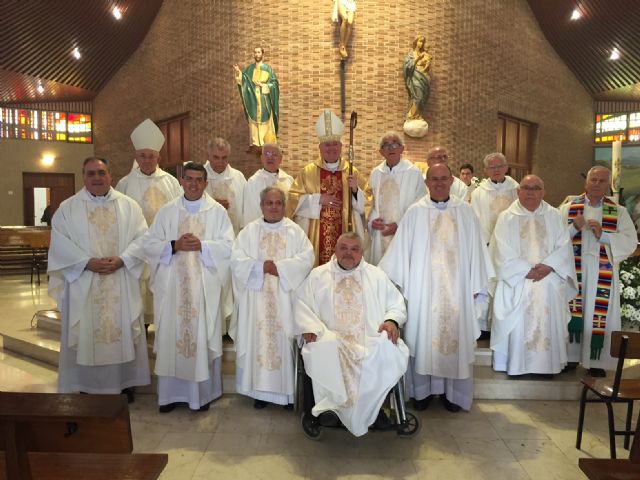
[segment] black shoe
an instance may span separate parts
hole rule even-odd
[[[376,419],[371,428],[375,430],[388,430],[394,428],[394,425],[382,408],[379,413]]]
[[[256,399],[255,399],[253,404],[253,408],[256,409],[263,409],[268,406],[268,402]]]
[[[508,374],[507,376],[509,380],[525,380],[529,379],[529,374],[510,375]]]
[[[568,362],[566,366],[564,367],[560,373],[566,373],[570,371],[576,370],[577,366],[578,366],[578,362]]]
[[[289,403],[290,404],[284,405],[283,404],[283,409],[289,411],[294,409],[294,405]]]
[[[126,394],[128,403],[134,403],[135,399],[135,396],[133,388],[126,388],[121,391],[121,394]]]
[[[606,373],[604,369],[598,368],[590,368],[589,370],[589,374],[591,377],[595,377],[600,378],[606,377]]]
[[[413,400],[413,409],[417,411],[423,411],[427,409],[433,397],[432,396],[428,396],[425,398],[420,400],[414,399]]]
[[[201,411],[199,412],[207,411],[209,410],[210,404],[212,402],[210,402],[203,405],[198,409],[195,411]]]
[[[477,338],[477,341],[488,340],[490,340],[491,336],[491,332],[489,331],[483,331],[485,330],[481,331],[481,335]]]
[[[460,406],[449,401],[444,394],[441,397],[441,398],[443,402],[444,408],[450,412],[456,413],[460,411],[461,407]]]
[[[335,412],[331,411],[325,411],[320,414],[318,418],[321,426],[326,427],[336,427],[340,426],[341,422],[339,418]]]
[[[535,374],[534,379],[541,380],[549,381],[554,379],[554,374]]]
[[[168,413],[174,410],[177,404],[175,403],[170,403],[168,404],[159,406],[159,412],[162,413]]]

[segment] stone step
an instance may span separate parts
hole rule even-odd
[[[42,310],[35,313],[35,327],[40,330],[45,330],[53,332],[59,334],[61,333],[60,312],[57,310]]]

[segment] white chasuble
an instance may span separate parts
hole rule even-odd
[[[410,206],[402,219],[394,238],[379,265],[400,289],[407,302],[408,319],[403,335],[413,357],[416,374],[458,379],[468,379],[472,375],[475,350],[475,341],[480,332],[476,319],[478,303],[486,300],[486,293],[490,280],[494,275],[487,249],[482,238],[478,220],[469,205],[457,197],[451,196],[446,204],[438,205],[427,196]]]
[[[487,178],[483,179],[475,190],[471,193],[471,205],[479,220],[483,235],[484,241],[488,244],[494,229],[498,217],[501,212],[507,209],[512,202],[517,199],[517,193],[518,183],[512,178],[507,175],[502,183],[495,183]]]
[[[369,249],[365,254],[366,260],[373,264],[377,264],[385,253],[394,235],[383,236],[380,231],[372,229],[371,225],[373,220],[380,218],[387,224],[398,224],[408,207],[426,194],[426,187],[420,170],[406,159],[401,159],[397,165],[391,168],[384,162],[378,165],[371,173],[365,192],[367,199],[367,216],[368,228],[371,240]]]
[[[491,347],[494,352],[494,369],[516,376],[529,373],[551,374],[560,372],[567,362],[567,325],[570,318],[568,303],[576,294],[576,278],[571,245],[566,227],[558,210],[544,202],[533,212],[525,209],[517,199],[498,219],[490,245],[490,250],[496,267],[498,278],[493,305],[493,318]],[[526,278],[532,268],[542,263],[553,269],[546,277],[538,281]]]
[[[48,268],[49,280],[49,293],[58,303],[62,316],[58,387],[61,394],[80,390],[91,393],[119,393],[123,388],[150,383],[145,333],[142,322],[142,304],[139,287],[139,279],[143,269],[143,254],[138,241],[147,227],[140,207],[134,200],[112,189],[104,197],[94,197],[84,188],[63,202],[53,216]],[[103,258],[109,256],[119,257],[124,265],[111,274],[100,275],[85,268],[92,258]]]
[[[207,193],[214,199],[226,200],[230,205],[226,210],[233,227],[235,233],[237,234],[243,225],[243,204],[244,190],[247,182],[242,172],[233,168],[228,165],[222,173],[218,173],[214,171],[208,162],[204,165],[208,175],[207,186]]]
[[[298,298],[294,305],[295,334],[312,333],[317,335],[316,341],[304,345],[302,353],[306,372],[312,379],[315,402],[312,412],[316,417],[325,411],[334,411],[348,430],[357,436],[364,435],[375,420],[388,392],[406,372],[409,354],[407,347],[400,338],[395,346],[389,339],[386,333],[378,333],[378,327],[386,320],[394,320],[400,325],[404,324],[406,317],[404,302],[401,295],[382,270],[362,260],[356,268],[346,271],[339,266],[334,256],[330,262],[314,269],[296,292]]]
[[[287,194],[294,180],[293,178],[281,169],[274,173],[269,172],[262,168],[257,171],[248,179],[244,190],[243,213],[243,220],[242,225],[244,226],[253,221],[262,217],[260,205],[260,194],[266,187],[274,187],[278,188]]]
[[[236,349],[236,392],[256,399],[283,405],[293,403],[294,383],[294,362],[292,342],[292,300],[293,292],[307,276],[313,265],[315,257],[312,246],[304,231],[290,219],[284,218],[278,223],[268,223],[260,218],[245,225],[234,243],[231,258],[235,304],[229,334],[233,339]],[[278,277],[263,273],[265,260],[273,260],[278,271]]]

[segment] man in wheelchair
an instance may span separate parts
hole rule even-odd
[[[399,327],[406,321],[406,311],[403,297],[383,271],[362,259],[362,240],[356,233],[345,233],[339,237],[334,255],[330,262],[314,269],[296,292],[297,298],[294,305],[295,334],[303,336],[305,342],[302,353],[305,369],[312,381],[313,388],[305,388],[304,413],[323,426],[334,426],[339,422],[331,422],[332,411],[347,429],[357,437],[365,434],[370,426],[381,429],[393,428],[392,423],[381,408],[388,393],[406,372],[409,354],[408,348],[399,337]]]

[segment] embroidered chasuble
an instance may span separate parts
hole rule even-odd
[[[265,273],[262,290],[258,296],[258,305],[262,314],[257,317],[257,328],[254,333],[254,350],[257,354],[257,363],[260,368],[255,370],[254,386],[258,389],[269,390],[270,382],[270,377],[261,381],[260,377],[263,370],[269,372],[281,369],[282,365],[281,353],[283,349],[282,341],[286,340],[282,337],[283,328],[278,313],[279,278]],[[286,232],[282,230],[277,230],[262,228],[260,234],[260,256],[264,259],[270,259],[275,262],[284,258],[286,250]]]
[[[327,263],[333,255],[335,251],[335,246],[339,237],[346,228],[342,223],[343,222],[341,207],[337,207],[325,205],[321,206],[319,224],[319,265]],[[342,171],[331,172],[327,170],[320,169],[320,194],[328,193],[339,198],[343,197],[342,186]]]
[[[155,185],[150,185],[143,194],[143,202],[141,206],[148,225],[152,223],[158,210],[171,199],[159,188]]]
[[[118,272],[108,275],[94,275],[90,289],[91,312],[94,343],[94,360],[93,365],[105,365],[119,363],[133,359],[133,355],[129,358],[122,359],[122,332],[121,328],[123,324],[119,282],[117,277]],[[100,258],[119,255],[118,242],[119,235],[117,219],[114,202],[108,202],[102,205],[91,204],[87,201],[87,216],[92,257]]]
[[[489,231],[493,232],[498,217],[500,213],[507,209],[514,200],[513,195],[508,192],[503,193],[501,192],[496,195],[490,200],[489,207]]]

